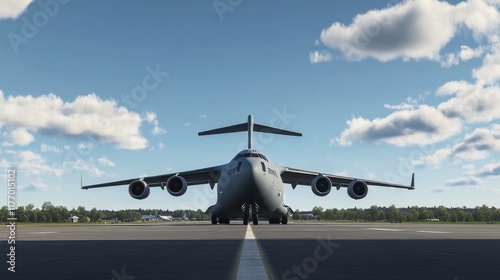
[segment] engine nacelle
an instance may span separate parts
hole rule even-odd
[[[166,186],[167,190],[171,195],[176,196],[180,196],[184,194],[186,192],[187,188],[187,183],[185,179],[183,177],[179,176],[173,176],[168,179]]]
[[[131,182],[128,189],[130,196],[136,199],[144,199],[148,197],[150,193],[150,189],[146,182],[145,182],[141,180],[136,180]]]
[[[317,195],[320,196],[325,196],[330,193],[332,185],[331,181],[325,176],[320,174],[314,178],[311,184],[312,192]]]
[[[363,181],[353,180],[348,186],[347,191],[349,196],[354,199],[360,199],[364,198],[367,194],[368,192],[368,188],[367,184]]]

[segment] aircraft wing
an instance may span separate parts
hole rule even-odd
[[[334,185],[338,189],[341,187],[347,187],[353,181],[362,181],[369,185],[387,187],[402,188],[411,190],[415,188],[414,185],[414,173],[412,176],[411,185],[404,185],[366,179],[350,177],[336,175],[326,174],[287,167],[284,167],[281,176],[284,183],[290,183],[294,189],[298,185],[306,185],[311,186],[313,179],[319,175],[322,175],[328,178],[331,182],[333,187]]]
[[[221,173],[225,165],[220,165],[201,169],[161,175],[143,177],[111,182],[92,185],[83,185],[83,178],[81,189],[87,189],[105,187],[124,185],[128,185],[132,182],[136,180],[141,180],[148,184],[149,187],[153,187],[164,186],[170,177],[175,176],[179,176],[183,177],[186,181],[188,185],[210,184],[212,188],[214,184],[218,182]]]

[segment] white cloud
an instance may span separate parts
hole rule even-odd
[[[462,81],[458,82],[451,82],[447,83],[438,90],[438,95],[449,95],[454,93],[456,96],[438,105],[438,109],[450,118],[457,117],[462,117],[468,122],[488,122],[500,118],[500,88],[497,86],[493,86],[485,87],[479,84],[474,85]]]
[[[33,0],[2,0],[2,2],[0,6],[0,19],[6,19],[8,18],[15,19],[25,11],[29,5]]]
[[[19,169],[21,171],[28,175],[42,176],[50,176],[61,177],[65,172],[64,168],[56,165],[50,166],[46,164],[46,160],[42,158],[40,154],[29,150],[24,150],[26,151],[21,151],[15,154],[14,159],[15,163]]]
[[[158,148],[161,150],[163,150],[165,146],[164,144],[160,142],[159,144],[158,142]]]
[[[485,128],[481,128],[475,129],[471,134],[466,134],[462,142],[458,144],[453,147],[453,154],[457,157],[463,159],[475,160],[482,159],[486,158],[492,151],[500,151],[500,124],[491,125],[491,129]]]
[[[74,161],[65,161],[63,164],[64,167],[69,168],[76,171],[84,171],[88,172],[91,176],[94,176],[98,177],[104,175],[105,173],[97,168],[92,162],[88,162],[81,159],[78,159]]]
[[[8,133],[4,133],[4,137],[7,141],[3,143],[3,146],[10,146],[15,145],[22,146],[26,146],[35,140],[35,137],[25,129],[23,128],[18,128]]]
[[[44,143],[42,143],[41,146],[41,152],[45,153],[47,152],[62,153],[62,150],[54,146],[49,145]]]
[[[488,128],[477,128],[471,133],[465,135],[463,139],[452,147],[445,148],[437,150],[432,154],[424,157],[412,160],[412,165],[417,166],[430,166],[439,167],[443,161],[454,157],[457,161],[458,159],[469,160],[478,160],[487,158],[492,152],[500,152],[500,124],[495,124]],[[464,168],[469,168],[470,170],[471,165],[465,165]]]
[[[483,46],[481,46],[475,49],[473,49],[467,46],[461,46],[461,51],[459,52],[459,56],[462,61],[466,61],[471,59],[479,57],[484,53],[485,49]]]
[[[372,57],[382,61],[387,61],[400,57],[404,59],[425,59],[438,60],[440,50],[453,36],[456,30],[452,10],[452,5],[434,0],[421,0],[417,1],[406,1],[401,4],[384,9],[370,11],[364,14],[357,15],[349,27],[337,22],[321,32],[320,41],[327,46],[341,51],[349,60],[361,60],[368,57]]]
[[[488,53],[484,58],[483,65],[478,69],[473,69],[473,77],[476,78],[479,84],[493,84],[500,80],[500,45],[497,45],[492,52]]]
[[[353,140],[360,140],[368,142],[376,142],[383,141],[397,146],[420,145],[432,144],[446,139],[459,133],[462,127],[462,122],[456,118],[448,118],[435,108],[425,105],[420,105],[417,109],[398,111],[391,114],[384,118],[377,118],[373,120],[368,120],[361,117],[353,118],[347,122],[349,127],[342,132],[340,136],[330,141],[331,145],[335,143],[344,146],[351,145]]]
[[[378,10],[371,10],[366,13],[357,15],[349,26],[336,22],[321,32],[320,39],[323,44],[344,54],[348,60],[360,60],[371,57],[381,61],[387,61],[399,58],[406,60],[412,59],[416,60],[425,59],[439,61],[445,67],[458,64],[460,59],[464,61],[481,55],[484,50],[480,47],[474,50],[464,45],[460,52],[455,54],[440,55],[440,51],[455,35],[460,28],[467,28],[472,31],[476,41],[480,42],[486,38],[490,43],[498,40],[497,30],[500,24],[500,14],[496,7],[490,3],[478,0],[472,0],[453,5],[443,1],[433,0],[409,0],[397,5]]]
[[[12,127],[21,127],[34,131],[42,131],[69,136],[84,136],[92,141],[96,141],[113,144],[119,148],[128,149],[141,149],[147,147],[147,140],[140,133],[141,117],[136,113],[128,111],[125,107],[118,107],[114,99],[103,100],[94,94],[78,97],[72,102],[66,102],[54,94],[43,95],[38,97],[29,96],[10,96],[6,98],[0,90],[0,126],[5,125]],[[30,112],[30,114],[24,114],[20,112]]]
[[[406,100],[406,102],[403,102],[398,105],[396,105],[384,104],[384,108],[386,108],[396,110],[411,110],[415,108],[415,107],[418,103],[418,101],[409,97]]]
[[[154,128],[150,130],[153,135],[157,135],[166,133],[166,130],[163,128],[159,126],[159,120],[158,122],[156,113],[147,111],[149,112],[146,112],[145,120],[150,124],[153,124]]]
[[[320,51],[309,52],[310,63],[314,64],[322,62],[327,62],[332,60],[333,58],[331,54],[327,51],[323,51],[319,52]]]
[[[480,172],[477,174],[480,176],[488,177],[489,176],[500,176],[500,162],[496,162],[494,163],[488,164],[484,166]]]
[[[455,187],[458,186],[475,186],[479,185],[484,184],[484,181],[481,179],[474,176],[464,176],[466,177],[462,177],[455,179],[451,179],[446,181],[446,185],[449,186]]]
[[[101,157],[103,158],[99,158],[98,161],[99,165],[101,166],[112,167],[116,165],[112,162],[112,161],[105,157]]]
[[[444,148],[436,151],[431,155],[428,155],[421,158],[411,160],[411,164],[414,166],[432,166],[436,168],[440,167],[441,163],[445,160],[449,158],[452,153],[452,149],[448,148]]]

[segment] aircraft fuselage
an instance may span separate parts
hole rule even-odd
[[[257,214],[261,217],[268,218],[281,218],[286,215],[288,211],[283,202],[283,182],[280,176],[281,167],[276,166],[269,162],[265,156],[253,149],[240,151],[221,174],[217,187],[217,202],[212,209],[212,214],[218,217],[239,218],[248,213],[250,206],[252,210],[252,214]]]

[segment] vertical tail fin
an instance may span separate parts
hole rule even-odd
[[[253,116],[249,115],[246,123],[241,123],[236,125],[228,126],[211,130],[200,132],[197,134],[200,136],[219,134],[232,133],[237,132],[248,131],[248,149],[252,149],[253,145],[253,131],[257,132],[274,134],[278,134],[292,136],[302,136],[302,134],[297,132],[282,129],[270,126],[259,124],[253,122]]]

